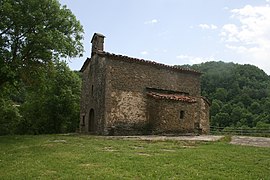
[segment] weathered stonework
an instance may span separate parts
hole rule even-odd
[[[126,56],[116,55],[103,51],[104,36],[100,34],[94,34],[92,41],[92,52],[91,59],[86,60],[81,70],[83,74],[83,81],[81,103],[81,115],[80,128],[81,132],[110,135],[150,134],[167,133],[208,133],[209,125],[209,103],[201,97],[200,80],[201,73],[193,70],[178,68],[140,59],[131,58]]]
[[[199,99],[201,100],[201,108],[200,113],[201,113],[200,117],[200,121],[199,121],[201,129],[203,134],[208,134],[210,130],[209,119],[210,116],[209,113],[210,104],[208,100],[204,98]]]

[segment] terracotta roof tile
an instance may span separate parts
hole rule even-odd
[[[191,103],[195,103],[196,101],[196,99],[192,97],[188,96],[181,95],[177,94],[168,94],[153,92],[148,92],[147,95],[152,97],[156,99],[163,99],[170,100],[179,101]]]
[[[111,59],[124,61],[128,62],[132,62],[144,64],[150,65],[166,69],[169,69],[173,71],[177,71],[180,72],[194,74],[199,75],[203,74],[200,72],[195,70],[178,67],[167,65],[153,61],[141,59],[129,57],[128,56],[118,55],[111,53],[103,51],[98,51],[96,53],[102,56],[106,56],[111,58]]]

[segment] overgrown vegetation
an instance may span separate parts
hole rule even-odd
[[[106,139],[101,137],[85,136],[49,135],[42,135],[38,136],[0,136],[0,179],[102,179],[267,179],[270,175],[270,161],[269,156],[270,152],[270,148],[248,147],[228,144],[226,141],[214,142],[174,141],[147,141]]]
[[[0,108],[0,135],[11,134],[40,134],[72,132],[75,132],[79,122],[79,104],[81,88],[81,80],[77,74],[69,69],[64,62],[58,62],[43,72],[40,72],[39,83],[35,85],[27,86],[21,83],[18,89],[8,88],[4,91],[0,92],[1,97]]]
[[[186,67],[198,70],[204,73],[202,76],[202,95],[207,97],[212,102],[210,114],[211,118],[211,126],[220,127],[230,127],[230,129],[241,130],[243,129],[247,131],[254,129],[270,129],[270,77],[262,70],[252,65],[243,65],[231,63],[217,62],[207,62],[205,63],[189,66],[184,66]]]
[[[65,6],[61,6],[58,0],[0,0],[0,68],[0,135],[13,134],[32,134],[51,133],[74,132],[78,124],[79,116],[79,105],[80,85],[81,81],[77,73],[73,72],[67,67],[66,63],[60,61],[60,57],[71,57],[80,56],[83,50],[82,41],[83,29],[79,22],[69,9]]]

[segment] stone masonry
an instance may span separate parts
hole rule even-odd
[[[201,73],[194,70],[179,68],[141,59],[133,58],[125,56],[112,54],[104,51],[104,38],[106,37],[101,34],[95,33],[92,39],[92,49],[91,58],[87,58],[81,70],[83,77],[81,102],[80,125],[80,131],[83,133],[89,133],[105,135],[127,135],[150,134],[162,134],[166,133],[175,134],[199,133],[206,134],[209,132],[209,103],[205,98],[201,97],[200,80]]]

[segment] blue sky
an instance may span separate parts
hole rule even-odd
[[[76,16],[83,26],[85,31],[84,42],[85,51],[83,58],[68,59],[69,65],[71,69],[76,70],[80,69],[85,59],[90,56],[90,41],[95,31],[106,35],[105,44],[105,50],[112,53],[125,55],[133,57],[156,61],[162,63],[172,65],[195,64],[210,61],[218,61],[233,62],[243,64],[253,64],[264,70],[270,76],[270,0],[161,0],[101,0],[97,1],[91,0],[60,0],[60,3],[67,6]]]

